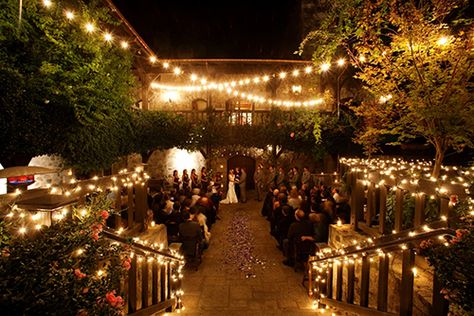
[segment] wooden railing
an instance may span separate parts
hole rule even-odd
[[[366,172],[363,166],[357,168],[341,165],[341,174],[345,174],[344,181],[350,189],[351,225],[356,230],[361,229],[372,235],[382,235],[399,232],[404,229],[420,227],[426,223],[426,208],[429,200],[434,201],[437,206],[437,220],[450,217],[453,206],[449,201],[449,195],[456,195],[461,198],[466,196],[465,187],[461,184],[449,185],[449,194],[443,194],[429,179],[421,179],[415,184],[402,178],[409,173],[405,171],[399,171],[394,175],[381,174],[378,170]],[[387,199],[390,191],[394,192],[395,198],[393,210],[394,220],[391,229],[387,225]],[[414,197],[414,210],[411,218],[407,218],[408,214],[404,213],[403,200]],[[411,224],[408,228],[404,223],[409,221]],[[378,215],[378,221],[373,221]],[[371,226],[379,226],[372,229]]]
[[[389,284],[390,257],[401,256],[402,264],[401,280],[399,290],[399,315],[413,315],[414,279],[416,272],[415,264],[416,248],[419,242],[423,240],[451,234],[452,230],[446,227],[430,228],[425,228],[420,231],[406,231],[372,240],[363,246],[355,245],[336,251],[331,251],[325,254],[321,251],[315,257],[310,257],[308,262],[309,290],[310,297],[314,298],[320,308],[326,305],[332,306],[342,310],[356,313],[360,315],[398,315],[388,311],[388,303],[389,291],[394,290]],[[432,285],[433,295],[430,315],[441,316],[447,315],[448,309],[448,303],[440,293],[441,289],[435,277]],[[371,269],[377,270],[377,283],[376,288],[373,292],[377,293],[376,306],[369,306],[369,296]],[[354,305],[355,297],[356,275],[360,270],[360,290],[358,294],[358,303]],[[446,222],[432,223],[431,227],[444,226]],[[378,261],[377,265],[374,261]]]
[[[173,112],[183,116],[186,120],[196,122],[208,120],[211,115],[220,119],[222,119],[230,125],[236,125],[234,126],[245,125],[261,125],[265,124],[268,120],[270,116],[270,111],[266,110],[242,110],[228,111],[220,109],[212,109],[203,111],[191,110],[177,110]],[[285,112],[289,121],[292,117],[292,111]]]
[[[181,270],[184,265],[184,260],[180,255],[158,250],[135,242],[130,243],[124,238],[110,231],[103,231],[104,235],[113,241],[129,245],[133,254],[131,261],[131,266],[126,280],[123,280],[123,289],[125,293],[126,303],[125,305],[127,314],[133,316],[150,315],[161,312],[172,311],[181,305]]]

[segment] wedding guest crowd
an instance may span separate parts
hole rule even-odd
[[[255,181],[257,192],[257,200],[264,198],[261,214],[266,217],[269,222],[271,235],[276,239],[278,248],[283,251],[286,258],[284,264],[292,266],[300,255],[307,256],[301,260],[306,260],[308,255],[316,250],[317,243],[327,243],[330,224],[339,220],[349,223],[350,209],[345,198],[340,192],[338,188],[331,188],[315,180],[306,166],[300,175],[299,169],[295,167],[286,172],[281,166],[277,169],[270,165],[266,170],[259,165],[255,174]]]
[[[163,224],[167,227],[168,242],[182,242],[192,240],[199,244],[201,250],[206,249],[209,245],[211,237],[211,228],[218,218],[217,215],[221,198],[221,183],[222,175],[218,172],[212,177],[203,166],[199,178],[195,169],[192,169],[190,176],[185,168],[180,176],[178,170],[173,170],[171,189],[167,190],[163,187],[159,189],[152,189],[149,193],[149,208],[152,212],[152,216],[155,223]],[[185,254],[193,249],[182,249]]]

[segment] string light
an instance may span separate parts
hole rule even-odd
[[[43,5],[47,8],[50,8],[52,5],[52,1],[48,0],[44,0],[42,1]]]
[[[112,34],[107,32],[107,33],[104,34],[104,39],[106,42],[110,42],[114,39],[113,38]]]
[[[94,24],[93,24],[90,22],[89,22],[85,24],[85,28],[86,32],[90,33],[94,32],[95,28]]]
[[[338,58],[337,65],[342,67],[343,66],[344,66],[346,61],[344,60],[346,59],[341,58],[339,60]]]
[[[320,70],[323,72],[325,72],[329,70],[330,68],[330,64],[328,63],[323,63],[322,65],[321,63]]]
[[[73,11],[71,11],[67,10],[66,12],[65,10],[65,15],[68,20],[73,20],[75,17],[75,15]]]
[[[156,63],[157,61],[157,57],[155,56],[150,56],[149,59],[151,63]]]

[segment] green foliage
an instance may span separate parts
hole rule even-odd
[[[1,0],[0,25],[0,100],[2,112],[0,116],[2,147],[0,153],[0,161],[13,164],[18,157],[45,154],[59,154],[65,159],[67,164],[82,171],[107,167],[118,157],[129,151],[127,135],[131,134],[130,114],[131,96],[134,80],[131,70],[132,56],[115,45],[107,44],[96,34],[87,34],[80,26],[64,19],[62,3],[55,3],[52,9],[43,8],[40,1],[23,1],[23,20],[18,28],[18,1],[10,0]],[[115,24],[108,14],[108,10],[101,6],[99,1],[77,1],[74,6],[75,11],[98,24],[107,24],[108,28],[113,28]]]
[[[462,218],[458,225],[455,236],[447,237],[447,246],[441,243],[431,240],[423,241],[420,245],[422,255],[425,255],[430,265],[435,268],[435,272],[443,288],[441,292],[446,299],[458,306],[456,315],[460,315],[464,314],[470,315],[474,315],[474,293],[472,290],[472,284],[474,284],[474,250],[473,217],[468,215]]]
[[[182,148],[186,146],[188,142],[191,126],[183,117],[171,112],[157,111],[137,111],[132,114],[133,137],[132,152],[142,153],[142,157],[149,155],[153,151],[159,149],[166,149],[174,147]]]
[[[409,194],[405,192],[403,199],[402,211],[403,215],[402,220],[402,229],[408,229],[412,227],[415,207],[415,198]],[[395,191],[389,190],[387,194],[386,206],[387,210],[385,222],[387,227],[387,231],[391,231],[394,229],[395,219],[395,207],[396,195]]]
[[[433,175],[438,177],[440,165],[448,148],[462,149],[466,146],[474,146],[474,112],[473,91],[472,43],[473,39],[469,30],[473,21],[467,14],[468,2],[450,0],[409,2],[400,0],[354,1],[338,0],[332,2],[324,19],[313,35],[301,44],[306,47],[310,41],[316,46],[315,55],[323,56],[318,50],[334,52],[337,47],[345,49],[357,70],[357,76],[364,84],[371,97],[353,110],[365,120],[355,139],[366,148],[367,153],[371,154],[379,150],[380,143],[386,142],[395,145],[417,137],[424,138],[436,148],[436,156]]]
[[[82,216],[77,208],[73,210],[72,217],[55,223],[49,227],[43,226],[40,230],[36,230],[27,221],[30,216],[20,217],[23,211],[15,208],[8,210],[12,215],[4,218],[12,223],[8,229],[9,241],[2,245],[2,256],[0,260],[0,306],[3,314],[12,315],[122,315],[122,300],[114,295],[119,295],[120,281],[126,275],[125,248],[113,243],[99,235],[109,213],[106,209],[109,204],[104,197],[98,196],[86,208],[87,214]],[[23,235],[17,231],[20,226],[27,227],[27,234]],[[103,276],[98,275],[99,270],[103,270]],[[80,248],[83,252],[77,252]]]

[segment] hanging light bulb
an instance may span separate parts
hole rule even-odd
[[[110,42],[114,39],[113,38],[112,34],[107,32],[107,33],[104,34],[104,39],[106,42]]]
[[[128,49],[129,47],[129,43],[125,41],[121,41],[121,44],[120,44],[123,49]]]
[[[89,33],[90,33],[94,32],[95,28],[94,24],[90,22],[89,22],[85,24],[85,30]]]
[[[65,10],[65,15],[68,20],[73,20],[75,17],[75,15],[73,11],[71,11],[67,10],[66,12]]]

